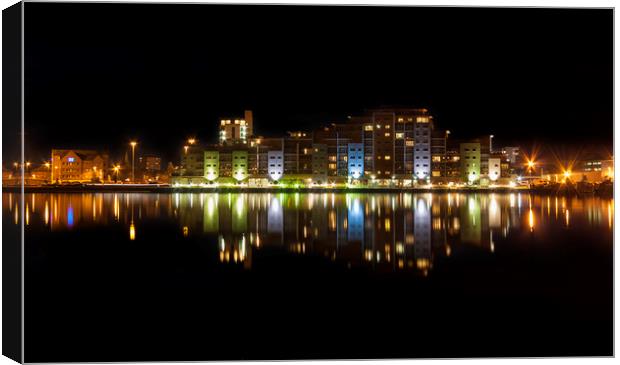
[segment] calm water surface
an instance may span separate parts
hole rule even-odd
[[[409,357],[611,355],[612,336],[613,200],[513,194],[158,194],[27,194],[22,218],[16,194],[3,193],[4,227],[25,222],[26,252],[26,346],[31,346],[33,361],[87,361],[90,353],[98,353],[98,360],[164,360]]]

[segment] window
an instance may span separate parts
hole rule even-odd
[[[390,129],[390,125],[387,124],[383,127],[386,129]]]
[[[404,133],[396,133],[395,136],[396,139],[402,139],[404,137]]]
[[[432,159],[433,162],[441,162],[441,156],[433,156]]]
[[[384,158],[386,160],[390,160],[391,158],[391,156],[389,155],[385,155]]]
[[[388,132],[386,132],[384,136],[386,137],[390,137],[391,134]]]
[[[373,126],[371,125],[365,125],[364,130],[367,131],[371,131],[373,130]]]
[[[414,141],[406,141],[406,146],[411,147],[415,146],[414,145]]]

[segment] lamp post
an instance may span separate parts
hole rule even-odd
[[[44,165],[47,169],[48,170],[48,174],[50,174],[50,181],[52,181],[51,170],[51,166],[49,162],[45,162]]]
[[[113,169],[116,175],[116,180],[114,181],[118,182],[118,179],[120,167],[119,165],[115,165]]]
[[[137,142],[135,141],[131,141],[130,144],[132,148],[132,183],[135,183],[135,148],[137,144]]]
[[[494,136],[495,135],[490,135],[489,144],[489,151],[492,155],[493,152],[492,143]]]
[[[255,142],[256,146],[256,156],[257,162],[256,166],[257,166],[256,170],[256,174],[257,178],[258,178],[260,171],[260,167],[259,162],[260,164],[259,155],[259,146],[261,142],[258,138]]]

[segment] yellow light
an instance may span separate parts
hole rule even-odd
[[[534,167],[535,166],[535,162],[530,160],[530,161],[527,162],[528,166],[530,169]]]
[[[188,138],[188,143],[191,145],[195,144],[196,140],[194,138],[190,138],[189,140]]]
[[[48,162],[47,161],[44,165],[48,168],[50,167],[50,163]]]
[[[564,177],[566,178],[570,178],[571,174],[571,171],[570,170],[566,170],[564,173]]]
[[[135,147],[137,144],[137,142],[135,141],[131,141],[130,144],[132,147],[132,148],[136,148]]]
[[[135,240],[135,227],[133,222],[131,222],[130,227],[129,234],[130,240]]]
[[[530,208],[529,213],[529,223],[530,231],[533,231],[534,225],[534,217],[533,212]]]

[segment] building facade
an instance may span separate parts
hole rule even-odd
[[[348,176],[354,179],[358,179],[364,176],[364,147],[363,143],[348,143],[348,153],[347,157],[348,163]]]
[[[470,142],[468,143],[460,143],[460,154],[461,176],[462,181],[472,184],[478,183],[480,179],[480,142]]]
[[[109,179],[110,174],[109,167],[109,158],[108,153],[94,150],[73,150],[53,149],[51,153],[51,159],[50,180],[53,182],[79,182],[102,181]]]

